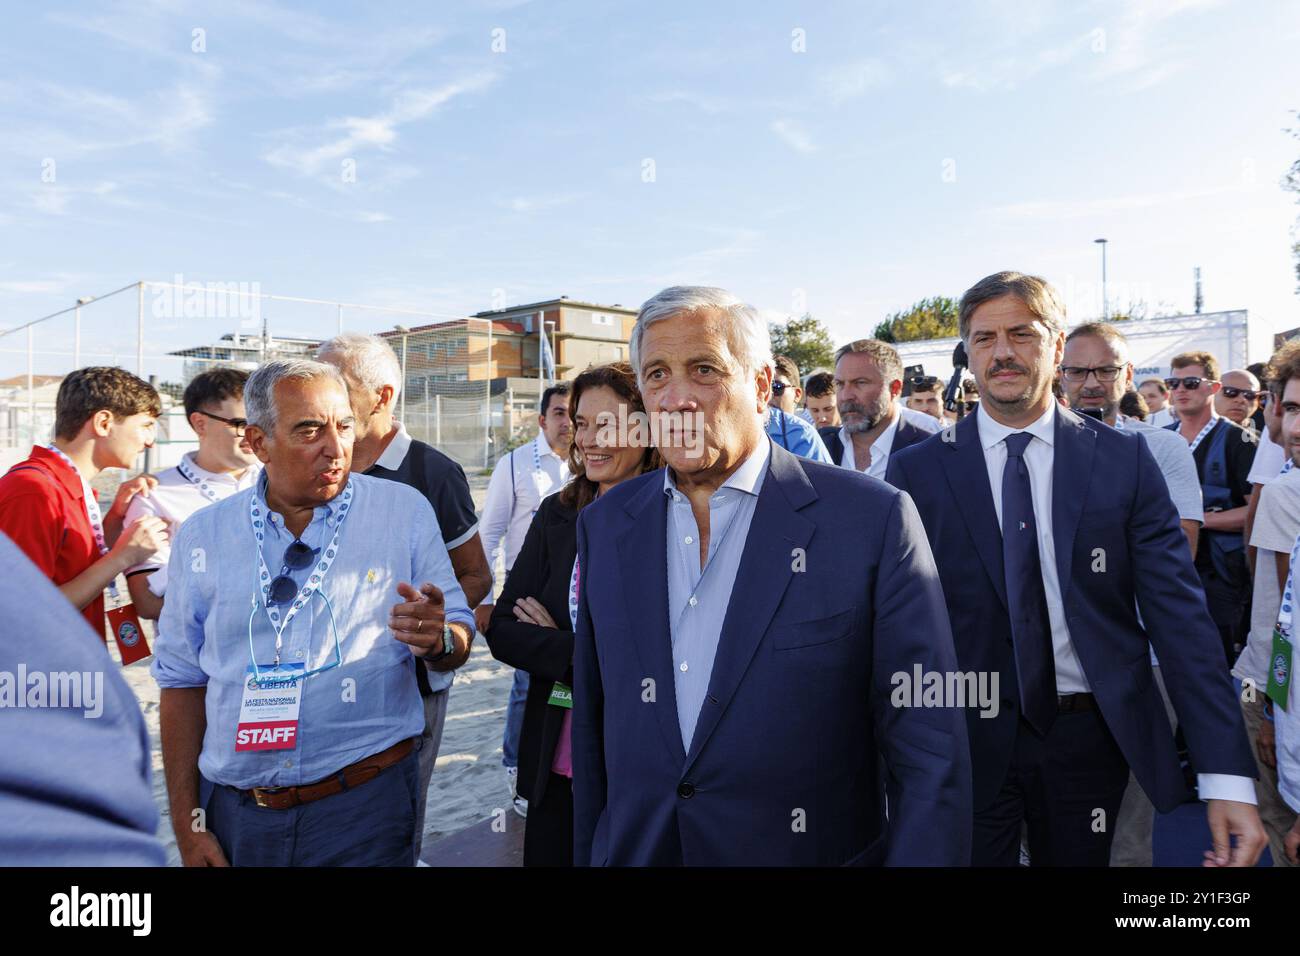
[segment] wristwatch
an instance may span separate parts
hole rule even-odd
[[[443,643],[443,651],[435,656],[425,658],[431,662],[436,662],[450,656],[455,651],[455,634],[448,624],[444,623],[442,631]]]

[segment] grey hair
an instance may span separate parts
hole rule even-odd
[[[336,381],[347,395],[346,384],[339,370],[333,365],[303,358],[270,361],[256,368],[249,378],[244,388],[245,416],[248,424],[256,426],[268,434],[273,434],[278,417],[274,399],[275,386],[282,380],[294,380],[307,381],[326,378]]]
[[[378,336],[354,332],[343,332],[320,345],[316,354],[317,359],[337,366],[348,376],[355,379],[367,391],[377,391],[386,384],[394,389],[392,400],[395,405],[402,388],[401,366],[394,350],[385,340]]]
[[[733,321],[726,325],[728,345],[732,353],[742,364],[746,373],[752,373],[773,365],[770,336],[767,324],[756,309],[722,288],[699,286],[674,286],[661,291],[642,304],[630,337],[630,353],[639,384],[641,380],[640,351],[645,328],[658,321],[678,315],[718,311]]]

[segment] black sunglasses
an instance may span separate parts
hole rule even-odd
[[[235,431],[236,437],[244,437],[247,424],[247,419],[235,419],[225,418],[199,409],[199,413],[209,418],[223,423],[232,426]]]
[[[314,561],[320,549],[311,548],[296,538],[286,549],[283,555],[281,572],[271,582],[269,595],[271,603],[281,605],[290,602],[296,595],[299,589],[298,585],[288,573],[291,569],[298,570],[310,566]]]
[[[790,384],[774,380],[771,387],[774,394],[778,396],[782,395],[787,388],[792,387]]]
[[[1203,382],[1213,382],[1214,380],[1193,376],[1179,378],[1173,377],[1164,379],[1165,386],[1170,390],[1177,390],[1180,386],[1188,390],[1197,390]]]
[[[1254,401],[1258,398],[1262,401],[1267,392],[1239,388],[1226,385],[1222,387],[1221,392],[1224,396],[1231,399],[1243,396],[1249,401]]]

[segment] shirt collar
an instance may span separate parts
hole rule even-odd
[[[1058,403],[1053,399],[1048,408],[1036,421],[1023,428],[1013,428],[998,422],[981,410],[977,410],[977,423],[982,447],[986,451],[1004,440],[1007,436],[1020,432],[1026,432],[1050,445],[1054,444],[1055,419]]]
[[[197,452],[188,452],[183,456],[187,468],[198,477],[203,480],[234,485],[239,485],[241,479],[230,473],[216,473],[208,471],[197,464]],[[249,468],[255,468],[258,466],[250,465]]]
[[[80,499],[84,498],[84,492],[86,485],[83,477],[79,471],[69,465],[56,453],[45,447],[37,445],[33,447],[30,458],[40,460],[50,467],[52,472],[56,478],[65,488],[73,498]]]
[[[554,451],[546,440],[544,434],[540,430],[534,440],[539,457],[543,457],[550,456],[563,464],[567,463],[565,459]]]
[[[764,433],[763,439],[745,460],[718,489],[732,488],[754,496],[759,495],[771,454],[771,438]],[[676,491],[676,483],[671,468],[664,468],[664,493],[671,497]]]
[[[901,411],[896,409],[893,422],[872,442],[872,449],[874,450],[878,448],[887,453],[892,449],[892,444],[898,428],[901,417]]]
[[[381,454],[372,467],[380,467],[390,471],[395,471],[400,468],[412,444],[412,440],[400,421],[394,421],[398,431]]]
[[[258,477],[255,487],[256,496],[269,515],[274,515],[281,520],[283,516],[272,510],[266,500],[265,493],[268,481],[268,475],[264,467]],[[313,514],[313,522],[322,507],[325,511],[325,518],[332,518],[337,517],[337,512],[343,498],[343,488],[330,501],[317,506]],[[345,490],[356,477],[353,475],[349,475],[348,483],[344,485]]]

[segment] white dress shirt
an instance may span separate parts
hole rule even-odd
[[[564,486],[571,477],[566,461],[552,450],[540,431],[533,441],[517,448],[500,459],[494,469],[489,485],[480,523],[480,532],[489,567],[495,571],[497,550],[503,549],[505,572],[509,572],[525,538],[529,526],[543,498]]]
[[[1054,438],[1057,404],[1054,400],[1041,417],[1023,429],[1012,428],[995,421],[984,411],[979,412],[977,422],[999,527],[1002,509],[1001,494],[1003,473],[1007,459],[1006,436],[1022,431],[1033,435],[1023,454],[1029,472],[1035,519],[1038,531],[1040,564],[1052,633],[1057,693],[1063,695],[1091,691],[1069,633],[1057,571],[1052,516],[1052,492],[1054,461]],[[1224,799],[1256,804],[1254,782],[1251,778],[1221,774],[1198,774],[1198,790],[1201,800]]]
[[[894,419],[888,427],[878,435],[871,445],[870,452],[871,459],[868,467],[862,468],[855,461],[852,436],[843,425],[839,436],[844,449],[840,466],[853,470],[862,471],[869,476],[884,481],[888,459],[900,419],[899,410],[895,409]]]

